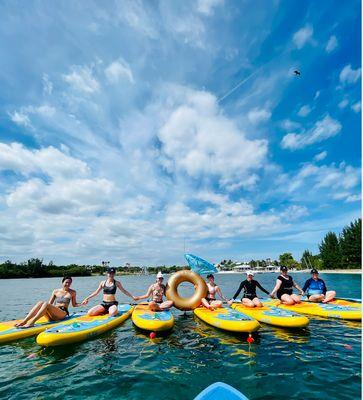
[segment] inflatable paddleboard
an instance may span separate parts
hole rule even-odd
[[[194,400],[247,400],[249,399],[240,392],[231,386],[226,384],[222,382],[217,382],[204,389],[196,398],[195,396]]]
[[[245,306],[241,303],[233,303],[231,307],[236,310],[241,312],[251,317],[260,322],[276,326],[288,328],[302,328],[306,327],[309,323],[308,318],[300,314],[273,306],[269,307],[266,306],[250,308]]]
[[[13,320],[0,323],[0,344],[6,343],[12,341],[18,340],[37,335],[38,334],[51,327],[67,321],[71,321],[81,314],[74,314],[60,321],[50,321],[46,318],[43,317],[38,320],[34,326],[30,328],[23,328],[23,329],[15,327],[15,323],[19,323],[23,320]]]
[[[157,332],[170,330],[174,324],[174,319],[173,315],[170,310],[154,312],[148,309],[148,304],[140,304],[135,307],[132,316],[132,321],[138,328],[149,331],[153,331]]]
[[[218,308],[212,311],[204,307],[200,307],[195,309],[194,310],[194,314],[203,321],[210,325],[218,328],[223,330],[235,332],[245,332],[249,333],[257,330],[260,328],[260,324],[256,320],[245,314],[241,312],[234,310],[230,308]]]
[[[65,322],[46,330],[38,335],[36,340],[39,345],[44,346],[56,346],[79,342],[92,338],[110,330],[111,330],[119,325],[131,315],[133,307],[127,304],[118,305],[118,310],[119,312],[117,316],[110,316],[107,314],[96,316],[83,315],[76,318],[71,321],[65,321]]]
[[[335,303],[329,303],[325,304],[321,303],[305,302],[305,301],[299,304],[289,305],[281,304],[279,300],[270,300],[265,303],[266,306],[276,306],[281,309],[292,311],[297,313],[304,314],[319,316],[323,317],[332,318],[351,320],[361,320],[361,308],[357,303],[354,305],[350,305]]]

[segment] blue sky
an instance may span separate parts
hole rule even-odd
[[[229,1],[217,0],[179,1],[135,1],[86,2],[67,1],[56,4],[44,2],[1,2],[0,50],[0,258],[21,261],[34,256],[57,262],[95,263],[108,258],[113,264],[182,264],[184,249],[215,262],[223,258],[246,260],[269,257],[274,258],[286,250],[299,259],[305,248],[317,253],[319,243],[328,230],[338,231],[360,215],[361,121],[361,41],[360,1],[352,1],[349,8],[342,1]],[[301,71],[301,76],[294,76],[294,69]]]

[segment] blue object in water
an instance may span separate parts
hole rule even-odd
[[[216,382],[205,389],[193,400],[249,400],[243,394],[231,386],[226,384],[222,382]]]
[[[191,254],[184,254],[185,258],[190,266],[192,271],[200,275],[204,274],[217,273],[218,271],[214,265],[199,257]]]

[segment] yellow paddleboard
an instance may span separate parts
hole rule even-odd
[[[49,319],[44,317],[40,318],[33,327],[29,328],[23,328],[23,329],[15,327],[15,324],[21,322],[21,320],[13,320],[0,323],[0,344],[6,343],[12,341],[18,340],[37,335],[38,334],[49,328],[64,322],[66,321],[70,321],[77,317],[78,314],[74,314],[60,321],[49,321]]]
[[[139,328],[144,330],[153,331],[157,332],[170,330],[174,324],[174,319],[173,315],[170,310],[155,312],[148,309],[148,304],[140,304],[135,307],[132,316],[132,320],[135,325]]]
[[[119,314],[115,316],[110,316],[107,314],[96,316],[92,316],[84,315],[74,319],[72,321],[68,321],[46,330],[38,335],[36,340],[39,345],[44,346],[56,346],[79,342],[92,338],[117,327],[130,316],[134,308],[128,304],[118,305]]]
[[[302,315],[286,310],[274,306],[268,307],[267,306],[250,308],[245,306],[241,303],[233,303],[231,307],[257,320],[257,321],[276,326],[288,328],[302,328],[306,327],[309,323],[308,318]]]
[[[351,320],[361,320],[361,307],[357,306],[347,305],[336,303],[329,303],[325,304],[321,303],[305,302],[293,305],[286,305],[282,304],[279,300],[270,300],[264,303],[267,306],[276,306],[281,309],[292,311],[297,313],[304,314],[319,316],[323,317],[332,318]]]
[[[207,323],[212,326],[228,331],[235,332],[246,332],[248,333],[253,332],[259,329],[260,325],[256,320],[245,314],[230,308],[218,308],[212,311],[204,307],[199,307],[194,310],[194,314],[203,321]]]

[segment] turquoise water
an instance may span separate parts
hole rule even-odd
[[[263,399],[359,399],[361,395],[361,323],[311,317],[308,329],[293,331],[285,330],[262,324],[260,331],[254,335],[255,341],[251,346],[246,341],[246,337],[225,333],[208,326],[189,313],[185,315],[174,309],[175,325],[172,334],[152,340],[134,327],[130,319],[118,328],[96,339],[76,345],[53,349],[41,349],[32,337],[0,348],[0,399],[53,399],[62,397],[76,399],[176,399],[193,399],[203,388],[216,381],[223,381],[237,388],[252,400]],[[47,299],[52,289],[59,287],[59,278],[46,279],[0,280],[0,321],[21,317],[36,300]],[[322,275],[329,288],[334,288],[341,297],[361,297],[361,275]],[[134,294],[142,295],[155,277],[149,276],[129,276],[120,278],[126,288]],[[218,282],[226,296],[232,296],[243,276],[238,274],[225,274],[217,276]],[[100,278],[96,277],[75,278],[73,286],[77,291],[80,300],[96,288]],[[272,289],[276,274],[260,274],[255,277],[268,289]],[[309,275],[295,274],[296,280],[301,286]],[[91,300],[89,306],[96,304],[101,298]],[[119,301],[127,301],[126,297],[120,294]],[[35,353],[35,358],[26,358]]]

